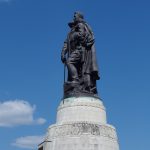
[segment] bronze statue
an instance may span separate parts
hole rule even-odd
[[[64,97],[88,95],[94,96],[97,94],[96,81],[100,79],[96,59],[95,49],[94,42],[94,36],[92,31],[89,25],[85,22],[84,17],[80,12],[75,12],[73,21],[68,23],[69,26],[71,30],[68,34],[67,39],[65,40],[63,48],[61,54],[61,59],[63,63],[67,66],[68,70],[68,78],[67,82],[64,83]]]

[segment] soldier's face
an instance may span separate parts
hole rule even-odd
[[[75,21],[79,20],[79,16],[76,12],[74,15],[74,21]]]

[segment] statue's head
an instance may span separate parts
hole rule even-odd
[[[73,27],[77,24],[75,23],[82,22],[84,18],[84,17],[82,13],[78,11],[77,10],[74,14],[74,16],[73,21],[69,22],[68,24],[71,29]]]
[[[75,23],[76,21],[80,21],[84,19],[84,17],[82,13],[78,11],[74,13],[74,19]]]

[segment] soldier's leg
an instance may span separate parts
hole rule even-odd
[[[76,65],[79,63],[80,59],[80,53],[78,51],[74,51],[74,53],[73,51],[69,57],[66,62],[69,74],[72,81],[79,81],[78,72]]]
[[[71,78],[71,80],[75,80],[78,81],[78,74],[75,66],[68,61],[66,62],[69,74]]]
[[[84,77],[84,90],[85,90],[90,92],[91,84],[90,74],[85,74]]]
[[[79,80],[78,76],[78,72],[77,69],[71,59],[68,59],[66,62],[67,67],[68,69],[69,75],[71,79],[71,81],[78,81]]]

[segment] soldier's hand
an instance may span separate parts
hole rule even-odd
[[[61,58],[61,59],[64,64],[66,62],[66,58],[64,57]]]

